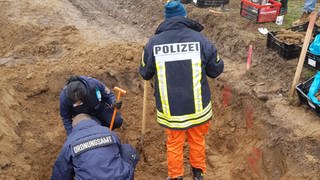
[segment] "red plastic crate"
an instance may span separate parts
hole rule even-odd
[[[271,5],[262,5],[254,3],[248,0],[241,0],[241,4],[240,15],[248,19],[258,22],[272,22],[276,20],[276,18],[279,14],[281,6],[281,3],[274,0],[269,0],[269,3],[271,3]]]

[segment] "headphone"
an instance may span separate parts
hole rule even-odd
[[[80,76],[75,75],[70,77],[69,77],[66,82],[66,86],[67,85],[73,81],[79,81],[83,83],[85,85],[87,84],[82,80]]]
[[[75,75],[76,76],[72,76],[68,79],[67,80],[66,85],[67,85],[72,82],[75,81],[79,81],[87,87],[87,83],[79,76]],[[98,87],[96,87],[95,91],[96,97],[99,102],[101,102],[102,98],[101,93]]]

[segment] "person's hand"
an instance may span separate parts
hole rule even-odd
[[[122,101],[119,100],[118,102],[118,100],[116,101],[111,104],[111,108],[115,108],[120,109],[122,106]]]

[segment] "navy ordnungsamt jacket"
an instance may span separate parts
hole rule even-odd
[[[72,180],[74,176],[76,180],[87,180],[91,179],[98,180],[132,180],[134,177],[134,169],[139,159],[138,155],[131,145],[127,144],[121,144],[118,136],[107,128],[103,127],[93,120],[83,120],[76,125],[71,133],[68,137],[55,163],[51,179],[54,180]]]
[[[83,113],[88,114],[94,117],[97,117],[101,111],[105,111],[106,105],[110,105],[116,101],[115,95],[110,90],[106,89],[104,85],[98,80],[94,78],[84,76],[80,76],[79,79],[86,86],[88,93],[87,97],[83,104],[75,107],[73,105],[74,102],[70,99],[66,97],[66,90],[65,86],[60,94],[60,114],[62,118],[64,125],[68,135],[72,132],[72,118],[78,114]],[[121,126],[122,122],[119,122],[116,120],[113,127],[117,128]],[[101,100],[98,99],[96,92],[98,89],[101,95]]]
[[[218,55],[216,47],[205,37],[199,32],[203,30],[202,25],[190,19],[180,16],[168,18],[159,26],[154,35],[145,46],[142,60],[139,71],[141,75],[145,80],[150,80],[155,74],[155,95],[157,111],[157,120],[160,125],[172,129],[185,129],[205,123],[212,117],[211,95],[207,77],[216,78],[223,72],[224,64],[222,60]]]

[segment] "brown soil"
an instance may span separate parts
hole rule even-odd
[[[137,145],[140,137],[142,112],[143,80],[138,75],[137,68],[140,62],[142,48],[162,19],[162,6],[165,1],[85,0],[13,0],[0,2],[0,60],[0,98],[1,102],[0,115],[0,179],[49,179],[55,159],[65,139],[65,132],[59,116],[59,93],[67,77],[74,74],[96,77],[106,83],[108,87],[118,86],[127,90],[128,94],[122,98],[124,103],[122,111],[125,121],[123,127],[116,131],[124,142]],[[205,179],[320,179],[320,128],[319,117],[303,106],[292,106],[287,97],[298,60],[284,61],[265,47],[266,37],[257,33],[259,25],[239,17],[239,0],[231,4],[232,11],[221,15],[212,13],[205,9],[196,8],[192,5],[187,5],[188,15],[205,26],[204,34],[216,44],[225,62],[225,71],[217,80],[210,80],[213,94],[215,117],[211,124],[210,132],[207,138],[207,159],[208,169]],[[148,100],[147,129],[142,157],[136,170],[136,180],[165,179],[167,175],[165,141],[164,129],[156,123],[153,93],[150,89]],[[251,43],[253,47],[253,63],[251,69],[246,71],[247,48]],[[185,154],[186,179],[192,179],[188,162],[187,150]],[[304,70],[301,81],[306,79],[306,75],[310,71]]]

